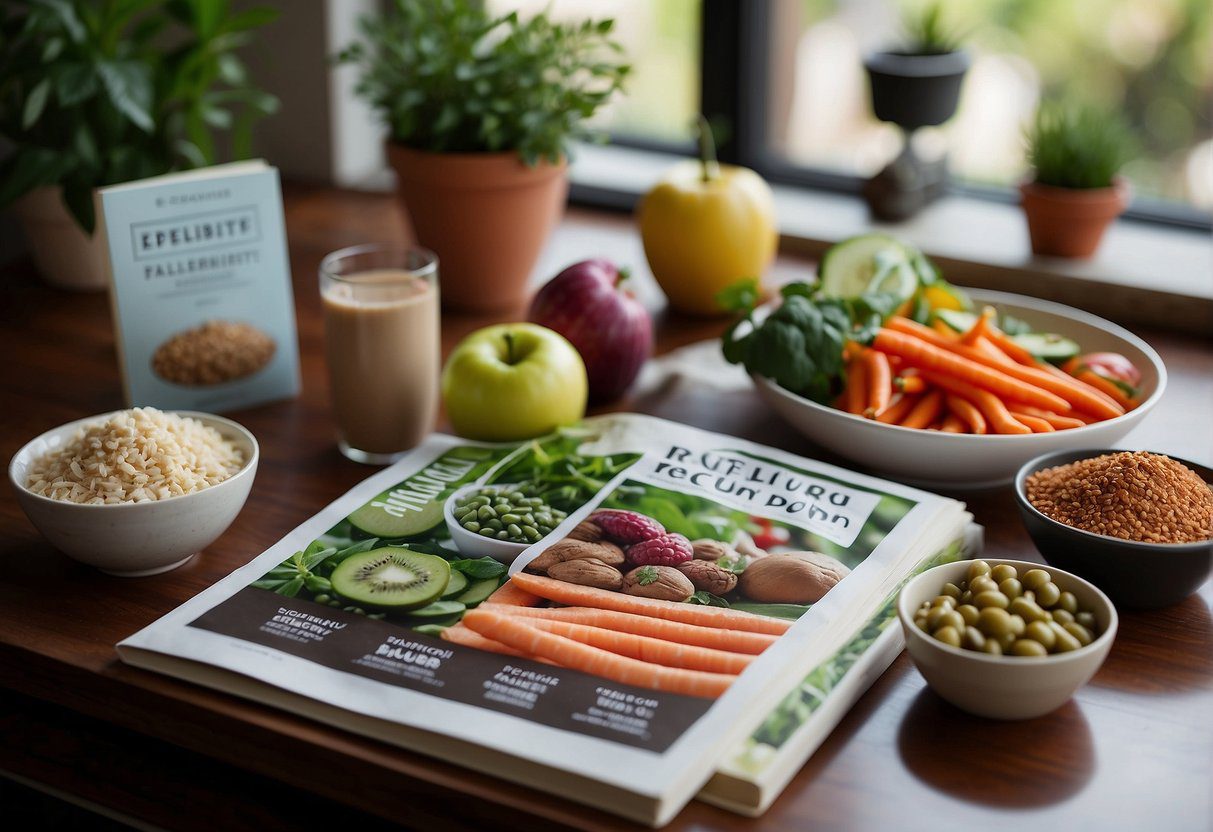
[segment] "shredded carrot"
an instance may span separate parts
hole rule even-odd
[[[846,384],[844,391],[846,398],[845,408],[847,412],[858,415],[862,415],[867,407],[867,370],[862,352],[848,364]]]
[[[792,626],[789,621],[723,608],[664,601],[627,595],[617,592],[576,585],[546,577],[519,572],[512,579],[524,590],[549,600],[568,605],[592,607],[660,618],[701,626],[780,635]]]
[[[481,607],[465,613],[463,624],[486,637],[527,654],[550,660],[562,666],[622,683],[691,696],[716,699],[736,680],[735,675],[667,667],[629,658],[538,629],[522,619]]]
[[[1011,415],[1018,421],[1027,426],[1035,433],[1046,433],[1055,431],[1054,426],[1047,420],[1021,412],[1017,411],[1011,411]]]
[[[922,396],[902,394],[883,411],[876,415],[876,420],[886,424],[899,424],[902,420],[913,408]]]
[[[904,427],[915,428],[926,428],[934,423],[943,412],[943,394],[938,390],[932,390],[926,394],[917,402],[913,408],[899,424]]]
[[[868,390],[866,406],[863,413],[866,417],[871,418],[888,407],[892,393],[892,372],[888,356],[884,353],[873,350],[867,350],[862,354],[861,359],[865,366],[865,382]]]
[[[771,634],[722,629],[710,626],[700,626],[641,615],[586,607],[531,608],[488,605],[494,610],[527,618],[571,623],[645,636],[688,645],[756,656],[772,644],[779,637]]]
[[[948,408],[966,427],[967,431],[976,434],[986,434],[988,429],[986,420],[977,406],[965,398],[954,394],[947,396],[946,403]]]
[[[744,671],[756,657],[750,655],[687,645],[677,642],[574,623],[533,618],[528,620],[532,626],[614,653],[643,661],[673,667],[736,675]]]
[[[961,350],[978,355],[971,347],[944,342],[944,346],[935,342],[943,340],[930,329],[908,321],[923,331],[924,335],[909,334],[902,330],[886,327],[879,330],[873,344],[876,349],[900,355],[922,369],[945,374],[997,394],[1001,398],[1056,410],[1069,407],[1067,400],[1031,382],[1017,378],[1003,371],[1029,372],[1026,368],[1006,368],[998,369],[968,355],[958,354]],[[889,321],[907,321],[907,319],[894,318]]]
[[[978,409],[986,420],[988,427],[994,432],[1002,434],[1032,434],[1031,429],[1011,416],[1006,404],[991,392],[968,383],[943,374],[925,373],[928,382],[973,403]]]

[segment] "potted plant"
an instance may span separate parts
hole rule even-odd
[[[1127,128],[1115,114],[1089,105],[1068,105],[1052,101],[1040,106],[1027,134],[1027,158],[1033,170],[1032,180],[1020,184],[1021,202],[1027,221],[1033,253],[1069,257],[1089,257],[1095,252],[1108,225],[1125,210],[1129,200],[1129,185],[1117,172],[1132,157],[1132,144]]]
[[[959,47],[959,34],[945,24],[941,3],[933,3],[905,19],[906,40],[901,48],[873,52],[865,58],[865,66],[869,78],[873,111],[880,120],[896,124],[907,130],[941,124],[956,112],[962,80],[970,64],[969,55]]]
[[[11,205],[27,238],[34,261],[49,283],[69,288],[102,289],[106,284],[102,242],[95,233],[94,188],[214,163],[216,134],[231,131],[231,146],[236,157],[248,156],[252,121],[276,108],[276,99],[251,87],[233,50],[247,42],[253,30],[277,16],[272,10],[255,8],[232,14],[226,0],[192,0],[98,3],[90,0],[6,4],[0,11],[0,144],[10,148],[0,163],[0,209]]]
[[[545,239],[561,215],[567,191],[566,171],[569,140],[593,136],[582,124],[619,89],[630,68],[614,58],[620,47],[610,38],[613,20],[556,23],[543,13],[524,20],[515,13],[494,17],[476,0],[395,1],[384,14],[362,20],[363,39],[349,46],[337,57],[362,69],[356,92],[372,104],[388,127],[387,155],[397,177],[398,191],[418,242],[438,253],[444,307],[478,311],[504,311],[522,307],[527,281]]]

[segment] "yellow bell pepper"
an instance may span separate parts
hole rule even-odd
[[[700,160],[680,163],[644,197],[638,209],[638,221],[646,258],[653,274],[675,310],[694,315],[720,315],[724,311],[715,299],[718,292],[745,278],[760,279],[774,257],[778,240],[773,195],[767,183],[751,169],[717,164],[707,120],[699,116]]]

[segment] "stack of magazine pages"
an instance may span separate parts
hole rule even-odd
[[[921,569],[976,553],[981,535],[962,503],[735,438],[645,416],[622,414],[594,418],[546,438],[496,445],[434,434],[407,457],[364,481],[242,568],[117,646],[123,661],[232,693],[656,826],[664,825],[693,797],[753,816],[764,811],[852,705],[903,649],[893,603],[901,586]]]

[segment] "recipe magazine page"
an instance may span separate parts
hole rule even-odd
[[[726,760],[737,756],[811,673],[832,663],[887,604],[891,592],[924,562],[961,538],[970,519],[961,503],[748,442],[645,416],[622,414],[597,417],[539,440],[495,445],[434,434],[406,458],[367,479],[245,566],[117,646],[122,660],[241,695],[652,825],[668,822]],[[827,714],[813,723],[828,734]]]

